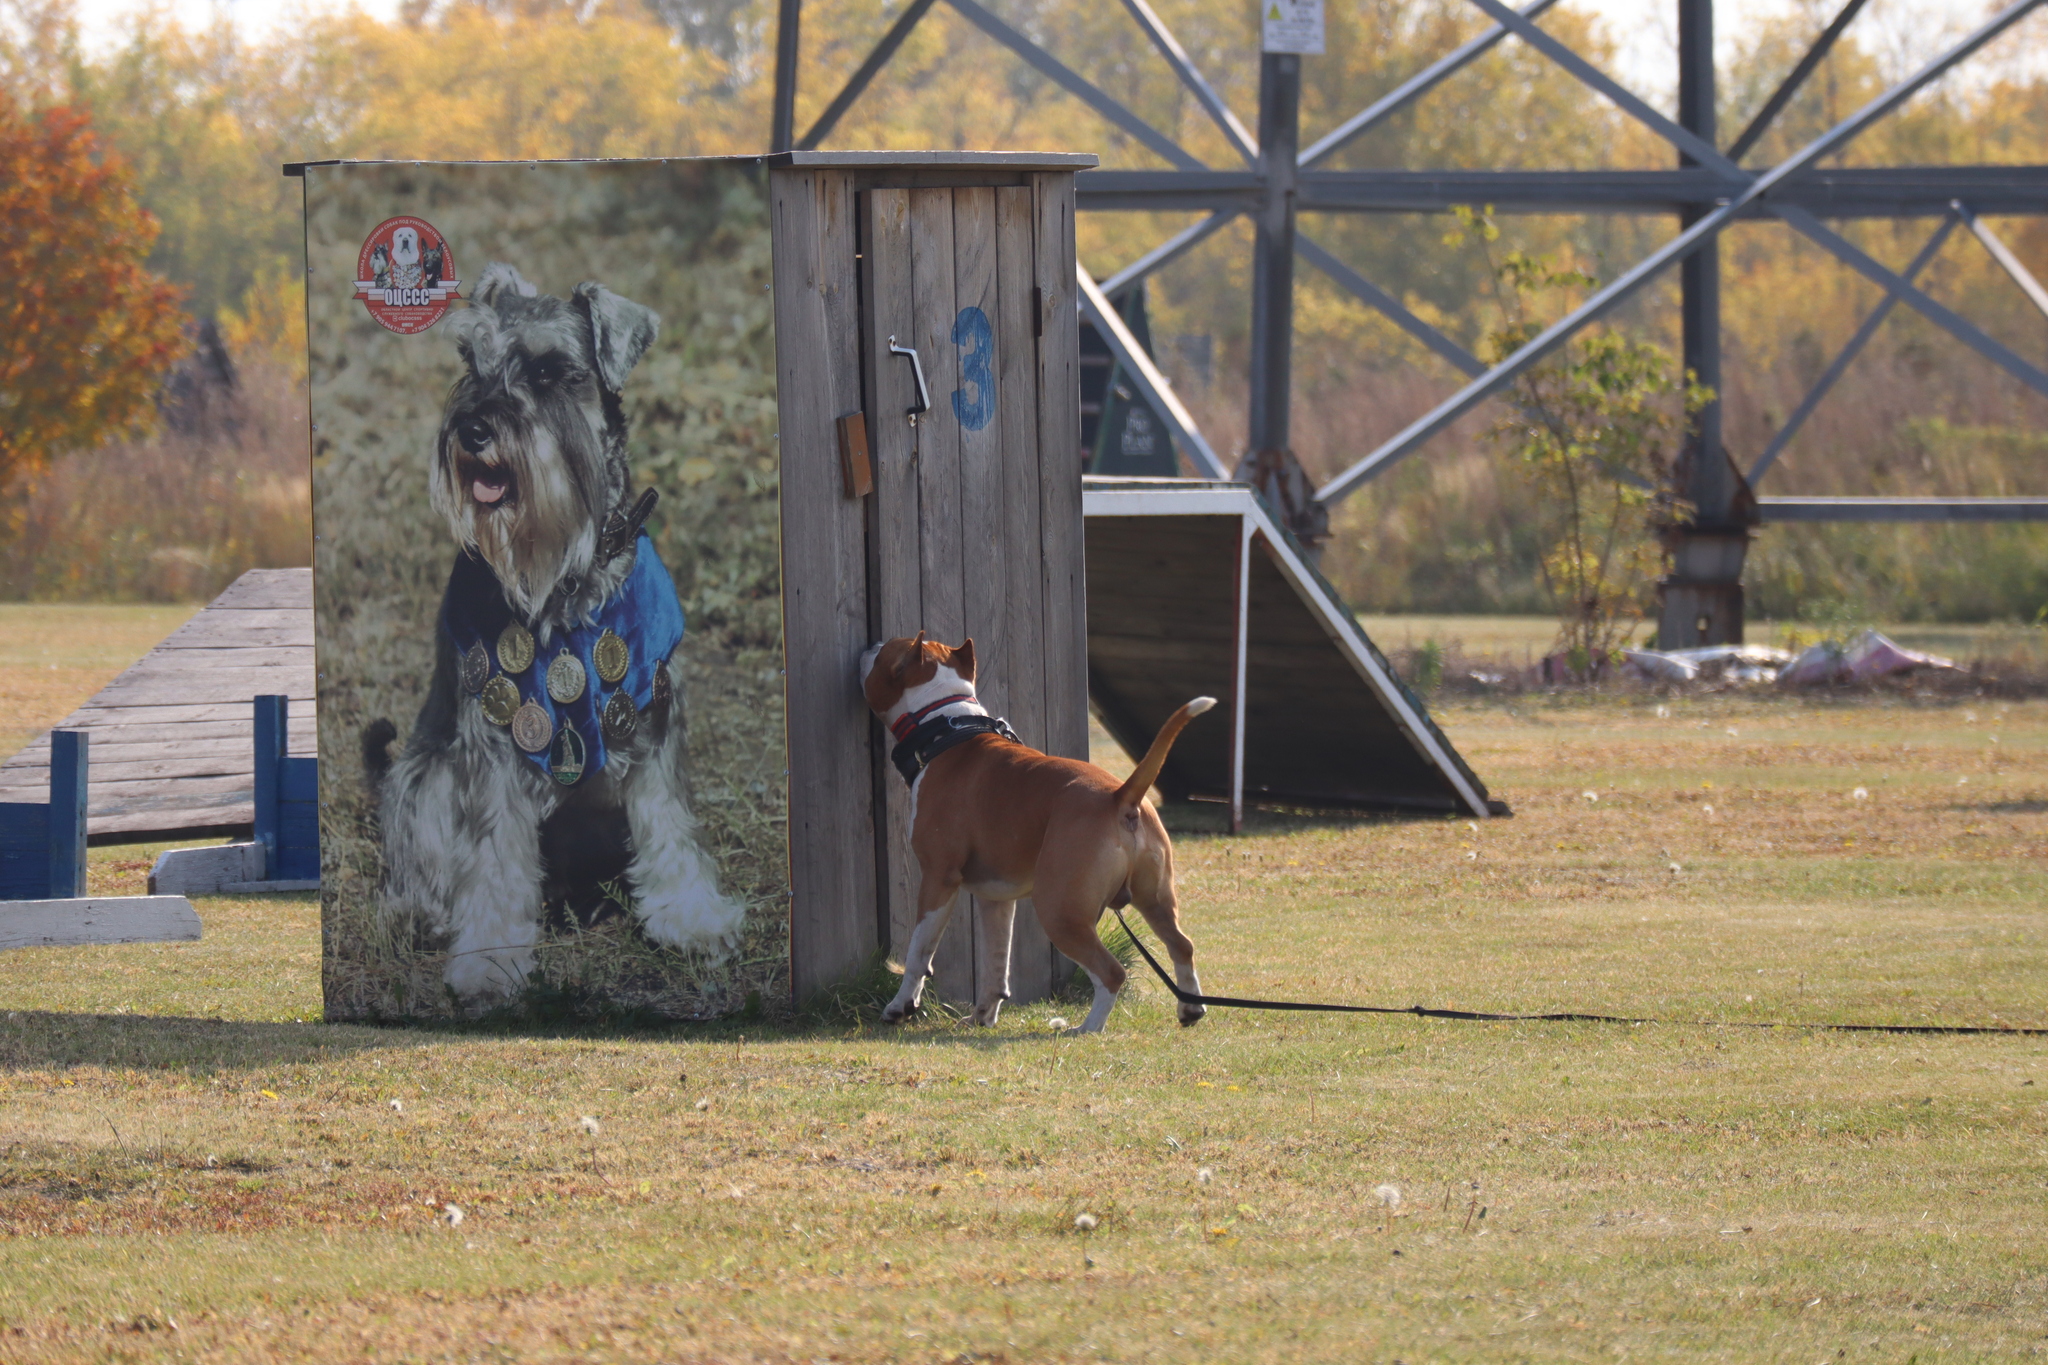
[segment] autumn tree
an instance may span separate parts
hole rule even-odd
[[[156,234],[155,220],[136,203],[123,162],[105,153],[84,113],[64,106],[29,114],[0,98],[0,279],[7,282],[0,294],[0,484],[39,471],[53,455],[88,447],[147,421],[164,375],[183,349],[180,291],[143,265]]]

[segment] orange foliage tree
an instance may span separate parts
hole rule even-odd
[[[104,151],[85,113],[63,106],[28,115],[0,99],[0,301],[0,484],[40,471],[51,456],[87,447],[147,422],[164,375],[183,350],[181,291],[143,266],[157,232],[155,219],[137,204],[123,162]]]

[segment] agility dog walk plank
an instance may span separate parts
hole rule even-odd
[[[261,694],[289,695],[295,702],[290,749],[309,754],[314,744],[312,573],[304,569],[250,570],[186,623],[59,724],[58,728],[90,731],[93,758],[87,828],[96,843],[248,833],[253,821],[254,782],[250,698]],[[48,785],[49,738],[46,734],[0,766],[0,801],[40,800]]]
[[[1173,751],[1157,785],[1171,798],[1227,801],[1236,828],[1246,798],[1308,805],[1505,814],[1338,598],[1250,487],[1219,481],[1089,477],[1086,482],[1088,668],[1091,703],[1112,737],[1135,758],[1168,716],[1192,695],[1214,695],[1225,702],[1227,725],[1191,726]]]

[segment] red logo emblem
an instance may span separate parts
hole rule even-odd
[[[400,215],[378,225],[364,242],[359,255],[354,298],[363,300],[372,317],[387,330],[408,335],[425,331],[440,320],[458,294],[459,282],[452,253],[444,237],[422,218]]]

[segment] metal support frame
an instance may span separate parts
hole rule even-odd
[[[1114,319],[1109,302],[1245,213],[1257,222],[1248,458],[1240,470],[1285,508],[1294,533],[1313,539],[1328,508],[1425,444],[1673,266],[1680,266],[1685,362],[1702,381],[1719,389],[1718,234],[1735,222],[1777,218],[1887,290],[1884,300],[1744,480],[1722,451],[1717,404],[1702,413],[1691,436],[1686,475],[1697,535],[1738,546],[1707,579],[1734,588],[1709,631],[1717,638],[1740,639],[1739,548],[1753,522],[1807,519],[1815,500],[1753,499],[1746,485],[1762,475],[1895,303],[1902,300],[2036,390],[2048,393],[2048,375],[1912,284],[1922,261],[1895,275],[1820,221],[1826,219],[1924,216],[1963,221],[2045,314],[2048,294],[1975,215],[2048,213],[2048,166],[1823,168],[1820,162],[2048,1],[2015,0],[1919,70],[1769,170],[1751,172],[1740,165],[1827,56],[1866,2],[1848,0],[1724,153],[1714,131],[1713,0],[1679,0],[1680,108],[1670,120],[1536,25],[1555,0],[1532,0],[1515,10],[1501,0],[1468,0],[1491,21],[1486,28],[1297,152],[1301,58],[1262,56],[1258,136],[1249,134],[1146,0],[1123,0],[1126,9],[1244,165],[1213,169],[974,0],[945,0],[959,14],[1168,164],[1171,170],[1099,170],[1078,176],[1078,206],[1089,211],[1202,211],[1208,215],[1104,280],[1097,310]],[[1296,228],[1301,212],[1438,212],[1483,202],[1501,213],[1642,213],[1675,215],[1680,231],[1513,354],[1488,368]],[[1674,147],[1679,163],[1669,170],[1535,171],[1330,171],[1324,163],[1511,36],[1521,40]],[[1296,253],[1458,369],[1469,381],[1429,412],[1306,497],[1290,498],[1273,478],[1300,472],[1288,450],[1293,266]],[[796,146],[817,147],[937,0],[912,0]],[[780,0],[774,145],[794,126],[798,0]],[[1900,516],[2009,517],[1983,500],[1920,499]],[[1885,518],[1894,502],[1830,501],[1825,516]]]

